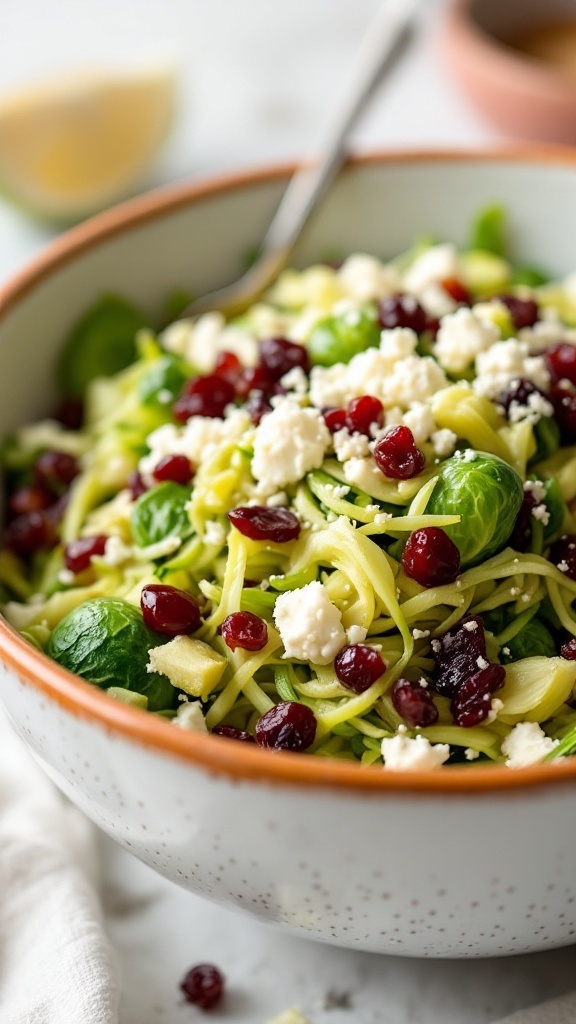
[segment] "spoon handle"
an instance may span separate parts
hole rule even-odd
[[[263,241],[258,259],[247,273],[233,284],[195,300],[181,316],[194,316],[209,310],[219,310],[229,316],[240,314],[256,300],[285,266],[292,250],[315,206],[337,174],[347,155],[347,139],[376,84],[393,69],[410,37],[415,18],[424,0],[383,0],[374,21],[363,38],[352,67],[349,81],[341,102],[337,104],[324,132],[324,137],[314,156],[304,161],[291,178]]]

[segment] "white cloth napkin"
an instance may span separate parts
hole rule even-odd
[[[98,868],[93,825],[60,794],[24,748],[0,710],[0,1023],[5,1024],[118,1024],[118,994],[113,955],[104,931],[98,888]]]

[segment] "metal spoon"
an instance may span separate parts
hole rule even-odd
[[[232,284],[202,296],[186,307],[180,318],[194,317],[210,310],[219,310],[227,316],[239,315],[257,300],[285,266],[296,242],[316,205],[336,176],[346,158],[346,141],[360,114],[378,82],[392,70],[411,36],[417,12],[423,0],[385,0],[362,41],[353,65],[347,88],[325,130],[324,139],[314,157],[304,161],[293,175],[262,243],[258,259],[244,275]]]

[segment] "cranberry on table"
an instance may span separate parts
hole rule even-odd
[[[395,709],[409,726],[423,728],[434,724],[438,718],[438,709],[435,704],[432,696],[428,689],[418,682],[412,682],[404,678],[400,678],[394,683],[391,693],[391,698]]]
[[[90,567],[91,561],[94,556],[100,556],[104,554],[107,537],[106,535],[93,535],[79,538],[69,543],[64,550],[64,562],[67,569],[75,574],[81,573]]]
[[[78,474],[80,470],[77,459],[72,455],[63,451],[49,450],[41,454],[35,464],[34,471],[36,481],[46,487],[58,490],[69,485]]]
[[[472,301],[472,297],[470,292],[460,280],[456,278],[447,278],[441,281],[441,285],[444,291],[457,303],[463,305],[471,305]]]
[[[229,649],[233,651],[239,648],[251,651],[261,650],[267,644],[268,636],[267,623],[256,614],[246,611],[240,611],[231,614],[223,621],[221,628],[222,637]]]
[[[250,733],[232,726],[218,725],[212,729],[212,734],[215,735],[233,740],[255,744],[256,742],[254,736]]]
[[[407,542],[402,555],[402,563],[405,574],[426,588],[453,583],[460,573],[460,555],[457,547],[443,529],[436,527],[426,527],[413,532]]]
[[[347,414],[345,409],[341,408],[327,408],[322,411],[325,424],[330,432],[334,433],[346,427]]]
[[[374,458],[380,470],[389,478],[402,480],[409,479],[421,473],[425,466],[425,455],[416,447],[412,431],[407,427],[402,425],[393,428],[377,441],[374,447]]]
[[[335,674],[342,685],[359,695],[364,692],[386,671],[386,664],[381,655],[375,648],[362,644],[353,644],[343,647],[336,657],[334,662]]]
[[[373,429],[380,430],[384,421],[384,407],[381,401],[374,396],[366,395],[354,399],[349,403],[346,411],[345,424],[349,431],[371,436]]]
[[[192,595],[184,591],[166,584],[149,584],[142,588],[140,604],[145,625],[153,631],[172,637],[193,633],[198,629],[201,623],[201,616],[198,603]]]
[[[58,533],[49,509],[44,511],[34,511],[15,517],[4,533],[3,540],[3,545],[18,555],[30,555],[41,550],[48,550],[54,547],[58,541]]]
[[[383,329],[410,328],[418,334],[423,333],[427,328],[428,319],[425,310],[412,295],[404,293],[398,293],[382,300],[378,303],[378,322]]]
[[[199,964],[189,970],[180,984],[181,989],[185,995],[186,1001],[208,1011],[216,1006],[222,999],[225,981],[224,977],[217,967],[211,964]]]
[[[166,456],[159,461],[152,471],[152,475],[157,482],[164,482],[169,481],[184,485],[188,484],[192,478],[194,471],[189,459],[184,454],[174,454]]]
[[[265,506],[240,506],[228,512],[228,519],[239,532],[251,539],[259,541],[267,541],[275,543],[286,543],[298,538],[301,527],[297,516],[287,508],[283,507],[272,508]]]
[[[559,568],[566,577],[576,581],[576,534],[567,534],[559,538],[551,547],[549,557],[549,561],[554,565]]]
[[[11,517],[15,517],[34,512],[42,512],[55,503],[55,495],[47,488],[41,485],[31,485],[19,488],[10,495],[8,503],[8,509]]]
[[[573,637],[561,645],[560,652],[561,657],[567,660],[576,660],[576,638]]]
[[[533,326],[539,320],[539,308],[537,302],[530,298],[521,298],[517,296],[506,294],[502,294],[495,297],[508,309],[515,328],[517,330]]]
[[[576,346],[566,342],[561,342],[542,353],[548,370],[551,375],[553,383],[557,383],[562,380],[568,380],[571,384],[576,385]]]
[[[314,741],[316,733],[317,722],[314,714],[308,706],[295,701],[288,701],[277,704],[260,718],[256,725],[256,741],[260,746],[271,749],[298,752],[308,749]]]
[[[281,337],[276,337],[260,341],[260,363],[265,369],[270,380],[276,382],[292,369],[299,366],[306,374],[311,367],[307,350],[304,346]]]
[[[504,685],[506,674],[505,669],[502,665],[490,664],[485,668],[481,669],[458,686],[451,702],[451,711],[455,725],[467,728],[474,727],[486,719],[491,709],[491,699],[493,694]]]
[[[175,419],[179,422],[184,423],[194,415],[216,418],[223,417],[225,409],[235,398],[235,388],[233,384],[222,376],[215,373],[206,376],[193,378],[185,384],[182,393],[173,405],[172,409]]]

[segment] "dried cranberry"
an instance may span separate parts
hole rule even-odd
[[[58,541],[58,536],[50,510],[36,511],[18,516],[11,522],[4,534],[3,542],[6,547],[20,555],[28,555],[40,550],[47,550],[55,546]]]
[[[148,628],[164,635],[173,637],[193,633],[198,629],[201,623],[201,617],[198,603],[194,597],[187,592],[165,584],[150,584],[142,587],[140,603],[144,621]]]
[[[246,731],[231,726],[221,725],[217,725],[212,730],[212,734],[218,736],[243,742],[253,743],[257,742],[252,734]]]
[[[236,384],[236,392],[239,397],[246,397],[253,392],[262,392],[268,396],[274,392],[274,383],[269,377],[267,369],[261,365],[254,368],[244,370]]]
[[[256,725],[256,741],[260,746],[278,750],[303,751],[310,747],[315,738],[317,723],[314,713],[308,706],[295,701],[288,701],[277,704],[260,718]]]
[[[304,346],[279,337],[262,340],[260,344],[260,363],[266,369],[269,379],[275,382],[279,380],[293,368],[300,367],[306,374],[310,368],[308,352]]]
[[[384,420],[384,408],[382,402],[376,397],[369,395],[364,395],[351,401],[348,405],[346,412],[345,424],[349,431],[371,436],[374,431],[382,427]]]
[[[161,482],[169,481],[184,485],[189,483],[193,475],[194,470],[189,460],[185,455],[179,454],[168,455],[161,459],[152,471],[152,475],[156,481]]]
[[[328,408],[323,410],[323,417],[326,425],[330,432],[334,433],[342,429],[346,426],[346,410],[341,408]]]
[[[380,470],[389,478],[402,480],[409,479],[419,474],[424,469],[426,460],[424,454],[416,447],[412,432],[407,426],[398,426],[393,428],[377,441],[374,447],[374,458]]]
[[[560,429],[562,443],[567,444],[572,444],[576,442],[576,387],[568,381],[564,383],[553,384],[550,390],[549,397],[554,409],[554,415]]]
[[[45,487],[40,485],[32,485],[19,488],[10,495],[8,507],[11,518],[33,512],[42,512],[51,506],[55,502],[55,497],[53,493]]]
[[[460,557],[458,548],[443,530],[437,527],[426,527],[413,532],[407,542],[402,555],[402,564],[406,575],[425,587],[441,586],[455,581],[460,571]]]
[[[507,388],[498,395],[497,404],[503,408],[508,416],[512,403],[521,406],[527,406],[531,395],[537,395],[546,398],[543,392],[539,389],[530,381],[522,378],[517,378],[511,382]]]
[[[240,611],[229,615],[222,624],[221,631],[225,642],[232,651],[239,647],[246,650],[253,651],[261,650],[266,645],[268,638],[268,632],[266,622],[252,612]]]
[[[561,536],[551,547],[548,560],[553,563],[556,567],[562,566],[561,570],[565,576],[572,580],[576,580],[576,534],[570,534]]]
[[[504,685],[506,675],[505,668],[501,665],[491,664],[484,668],[479,670],[459,685],[451,700],[451,712],[455,724],[462,727],[469,728],[476,726],[486,719],[491,709],[491,698],[494,692]]]
[[[172,408],[173,414],[177,421],[183,423],[195,415],[216,418],[223,417],[225,409],[235,398],[235,386],[223,377],[216,374],[211,374],[206,376],[194,378],[187,382],[180,397],[176,400]]]
[[[539,318],[539,308],[537,302],[532,299],[524,299],[508,294],[501,294],[496,297],[509,310],[513,324],[516,330],[531,327],[536,323]]]
[[[467,616],[449,630],[438,640],[432,643],[435,665],[432,679],[434,688],[441,695],[451,697],[461,683],[476,673],[486,659],[486,645],[483,621],[479,616]]]
[[[576,660],[576,638],[572,637],[561,646],[560,651],[561,657],[567,660]]]
[[[472,297],[470,291],[465,287],[461,281],[456,278],[446,278],[441,281],[441,285],[443,289],[456,303],[469,306],[472,302]]]
[[[248,413],[254,425],[258,425],[264,415],[271,411],[272,407],[270,403],[268,393],[259,390],[251,392],[245,404],[244,408]]]
[[[240,506],[228,512],[228,517],[233,526],[241,533],[253,540],[277,543],[285,543],[297,539],[301,529],[299,519],[286,507]]]
[[[63,487],[67,487],[79,473],[79,466],[75,457],[67,452],[49,450],[42,453],[36,462],[34,468],[35,477],[37,482],[47,487],[58,491]]]
[[[400,678],[394,683],[391,693],[392,702],[397,712],[410,726],[423,728],[435,723],[438,718],[438,709],[429,690],[419,683],[410,681],[404,678]]]
[[[342,685],[358,694],[362,693],[370,687],[386,670],[386,665],[379,652],[372,647],[362,644],[353,644],[343,647],[336,657],[334,663],[335,673]]]
[[[217,967],[211,964],[200,964],[195,966],[188,971],[180,985],[181,989],[184,993],[186,1001],[206,1010],[211,1009],[221,1001],[224,989],[224,977]]]
[[[226,351],[222,351],[218,353],[214,370],[214,374],[225,379],[235,386],[242,372],[243,367],[238,357],[234,353]]]
[[[427,327],[427,315],[423,308],[411,294],[398,293],[380,301],[378,305],[378,322],[383,329],[410,328],[418,334],[423,333]]]
[[[138,471],[134,471],[128,476],[127,486],[130,496],[133,501],[137,500],[148,489],[141,475]]]
[[[571,384],[576,385],[576,346],[566,342],[561,342],[542,353],[546,366],[551,376],[553,384],[563,380],[568,380]]]
[[[93,535],[79,538],[69,543],[64,550],[64,562],[67,569],[71,572],[75,574],[81,573],[90,567],[91,560],[93,556],[100,556],[104,554],[107,537],[106,535]]]
[[[55,414],[55,419],[64,426],[67,430],[80,430],[82,426],[84,417],[84,407],[82,399],[73,397],[63,399]]]

